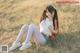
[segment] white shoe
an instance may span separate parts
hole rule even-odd
[[[20,48],[19,50],[24,50],[30,47],[31,45],[31,43],[23,43],[23,44]]]
[[[10,48],[9,50],[12,51],[10,50],[15,50],[17,48],[21,46],[20,42],[18,43],[14,42]]]

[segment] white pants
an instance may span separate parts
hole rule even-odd
[[[16,42],[19,42],[21,38],[25,31],[27,34],[26,33],[26,38],[25,42],[26,44],[30,42],[31,38],[34,36],[34,37],[37,41],[37,42],[41,44],[45,44],[46,43],[46,39],[45,38],[41,33],[39,29],[38,29],[36,25],[32,24],[28,25],[23,25],[16,39]],[[31,35],[33,34],[34,32],[34,35]]]

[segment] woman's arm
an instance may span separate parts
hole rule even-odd
[[[57,30],[60,28],[59,27],[59,22],[58,18],[55,18],[54,21],[54,30],[58,29]]]
[[[58,30],[56,31],[60,32],[59,27],[59,23],[58,19],[55,19],[54,22],[54,30]]]
[[[53,30],[51,26],[48,27],[51,33],[57,33],[58,31],[57,30]]]
[[[59,26],[59,21],[57,17],[55,20],[55,24],[54,22],[55,26],[55,30],[57,30],[57,32],[63,34],[63,33]]]
[[[51,33],[51,36],[49,36],[51,40],[55,39],[57,32],[58,31],[53,30],[49,25],[49,29]]]

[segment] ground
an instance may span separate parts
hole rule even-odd
[[[47,41],[49,42],[45,45],[39,45],[41,46],[36,45],[33,41],[33,39],[31,40],[32,44],[32,47],[23,51],[19,51],[19,49],[17,49],[13,51],[9,51],[9,53],[80,53],[80,14],[79,16],[80,12],[80,6],[75,4],[60,4],[55,2],[58,0],[0,0],[0,45],[4,44],[9,46],[10,47],[13,42],[16,38],[22,25],[27,24],[33,23],[37,25],[39,25],[40,22],[39,21],[44,10],[47,5],[52,4],[55,8],[56,6],[57,12],[58,10],[59,24],[60,28],[63,32],[63,34],[59,33],[56,38],[56,40],[51,41]],[[23,37],[22,36],[21,42],[22,42],[26,39]]]

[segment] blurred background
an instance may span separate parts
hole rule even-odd
[[[33,47],[27,51],[21,51],[23,52],[17,51],[18,52],[14,51],[9,53],[27,53],[25,52],[34,53],[45,53],[43,52],[48,53],[65,53],[63,52],[68,53],[80,53],[79,49],[80,51],[80,5],[77,5],[80,3],[74,4],[76,3],[67,3],[69,4],[63,3],[58,3],[62,0],[0,0],[0,44],[6,44],[11,46],[11,45],[16,38],[22,25],[24,24],[28,24],[33,23],[37,25],[39,25],[41,16],[42,16],[42,14],[47,5],[52,5],[56,8],[58,12],[59,24],[60,28],[63,32],[65,34],[61,34],[62,36],[61,35],[61,40],[56,42],[55,45],[57,47],[49,47],[48,45],[36,48],[38,47],[34,46],[34,45],[33,43]],[[22,42],[24,39],[25,38],[22,38]],[[63,42],[62,44],[60,43]]]

